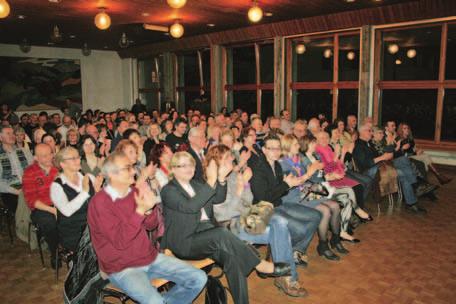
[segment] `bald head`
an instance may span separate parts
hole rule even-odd
[[[320,125],[320,121],[316,118],[311,118],[308,123],[308,128],[314,135],[321,131]]]
[[[48,168],[52,167],[53,165],[53,159],[54,153],[53,155],[52,149],[49,145],[42,143],[39,144],[35,146],[35,159],[41,167]]]

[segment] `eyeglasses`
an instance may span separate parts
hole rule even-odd
[[[192,164],[183,164],[179,165],[175,165],[174,168],[192,168],[196,167]]]
[[[78,156],[76,157],[63,158],[63,161],[69,160],[73,161],[81,158]]]

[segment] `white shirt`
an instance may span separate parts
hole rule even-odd
[[[84,203],[90,196],[88,192],[83,191],[82,183],[84,176],[78,172],[78,176],[79,180],[77,186],[68,180],[64,174],[60,174],[59,177],[61,179],[62,183],[67,185],[79,193],[73,200],[69,201],[61,185],[55,182],[51,184],[50,192],[50,196],[52,201],[54,205],[64,216],[68,217],[72,215],[81,208]],[[92,183],[94,182],[94,177],[89,174],[89,177]]]
[[[184,189],[189,195],[190,197],[194,197],[195,196],[195,192],[193,188],[192,188],[190,184],[182,185],[181,183],[181,185]],[[210,219],[209,218],[204,208],[205,207],[201,208],[201,216],[200,220],[202,221],[206,221]]]
[[[111,197],[112,201],[126,197],[132,190],[131,187],[129,187],[127,193],[124,195],[122,195],[115,189],[110,185],[108,183],[108,185],[104,187],[104,191]]]

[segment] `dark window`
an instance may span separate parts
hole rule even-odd
[[[446,79],[456,79],[456,55],[455,57],[456,51],[456,24],[452,24],[448,25],[447,45],[446,64]]]
[[[345,120],[348,115],[353,115],[357,116],[358,114],[358,90],[356,89],[339,89],[338,102],[338,109],[337,114],[338,118],[344,119]]]
[[[210,50],[205,50],[201,52],[202,56],[203,84],[204,88],[205,86],[206,91],[210,90],[211,84],[211,75]]]
[[[182,55],[183,71],[183,78],[184,76],[183,82],[180,82],[185,86],[200,86],[200,80],[199,71],[198,60],[197,52]]]
[[[358,34],[354,36],[339,36],[339,81],[357,81],[359,78],[359,67],[360,57],[359,59],[360,51],[360,38]]]
[[[257,113],[257,100],[256,91],[233,91],[233,109],[237,109],[239,108],[249,113],[249,114],[256,113]]]
[[[270,90],[262,90],[261,93],[261,117],[263,121],[266,121],[267,117],[275,115],[274,114],[274,91]]]
[[[303,44],[306,50],[301,54],[296,54],[297,70],[294,76],[294,82],[311,82],[332,81],[333,79],[333,37],[315,39],[311,39],[308,37],[303,37],[301,41],[295,41],[294,47],[299,44]]]
[[[263,45],[259,45],[260,51],[260,83],[273,83],[274,81],[274,45],[272,44],[261,44]]]
[[[435,130],[436,105],[437,97],[437,90],[416,89],[414,90],[383,90],[382,93],[381,116],[382,125],[389,120],[395,120],[397,125],[402,122],[406,122],[410,124],[413,133],[416,138],[425,139],[433,139]]]
[[[445,89],[445,95],[443,107],[442,120],[441,136],[441,140],[454,141],[456,140],[456,89]]]
[[[298,90],[294,92],[297,94],[297,118],[305,119],[308,120],[313,117],[317,117],[319,113],[325,114],[326,118],[332,121],[332,99],[331,90]]]
[[[159,92],[157,91],[153,91],[155,92],[140,92],[139,95],[140,100],[141,98],[142,103],[146,105],[146,107],[148,110],[155,109],[159,109]]]
[[[382,33],[383,51],[383,80],[438,80],[441,34],[441,26],[436,27],[431,27],[392,31],[386,31]]]
[[[158,62],[155,61],[155,59],[150,59],[146,60],[142,60],[138,61],[138,74],[139,78],[138,81],[138,85],[140,89],[154,89],[159,88],[160,80],[160,76],[157,69],[160,67],[157,67]]]
[[[256,70],[255,49],[253,45],[252,46],[233,48],[232,50],[233,84],[256,84]]]

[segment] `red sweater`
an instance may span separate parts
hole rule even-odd
[[[52,201],[50,197],[50,187],[58,173],[58,169],[54,167],[51,168],[47,176],[36,161],[33,164],[27,167],[24,171],[22,179],[22,188],[25,200],[31,210],[35,210],[35,202],[38,200],[49,206],[53,205]]]
[[[159,209],[155,207],[151,214],[147,216],[142,216],[135,212],[136,206],[134,195],[135,191],[131,191],[126,197],[117,199],[113,201],[110,195],[104,189],[93,196],[89,204],[88,217],[88,222],[90,229],[91,239],[98,258],[99,265],[101,270],[108,274],[115,273],[129,267],[138,267],[147,265],[153,262],[156,258],[158,251],[152,244],[148,237],[146,229],[150,230],[155,228],[158,223]]]

